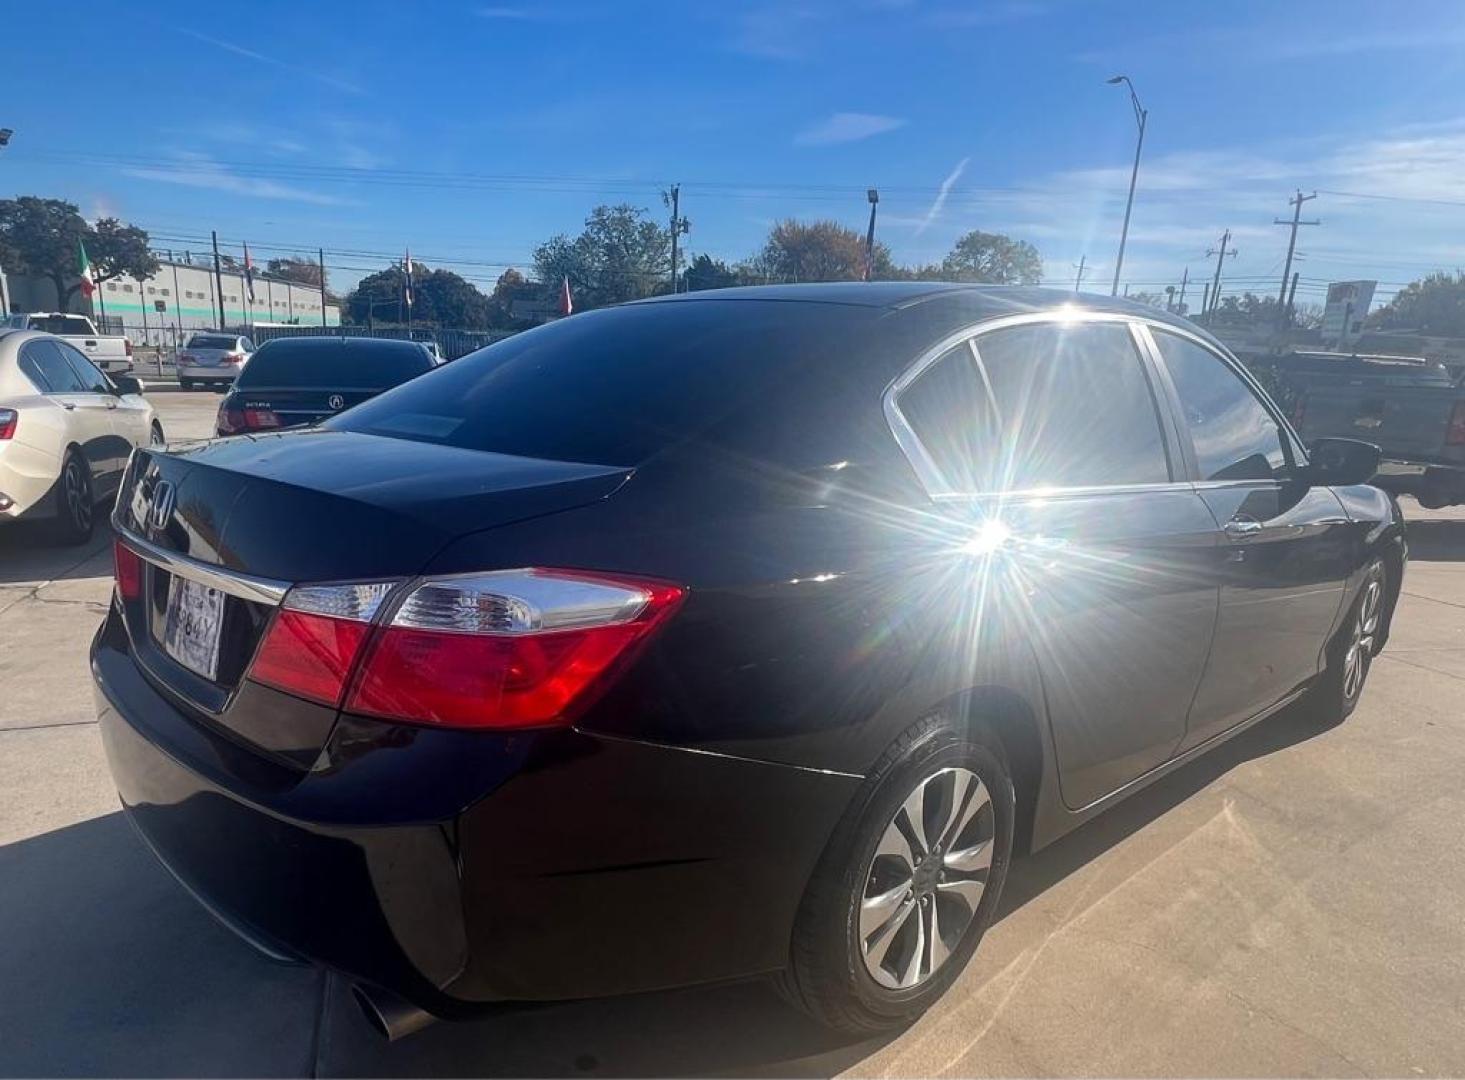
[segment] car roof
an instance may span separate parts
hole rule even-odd
[[[1186,320],[1155,307],[1120,298],[1053,288],[924,281],[920,282],[848,282],[766,285],[696,291],[635,301],[635,305],[699,302],[775,302],[816,305],[842,305],[867,309],[889,315],[912,314],[928,325],[937,321],[949,322],[953,328],[1009,315],[1045,313],[1063,308],[1125,315],[1178,327],[1223,347],[1207,332]]]
[[[350,347],[354,351],[398,351],[410,348],[421,350],[423,346],[419,342],[400,339],[326,335],[296,336],[288,335],[269,339],[259,345],[261,349],[270,345],[287,344],[302,351],[325,351]]]

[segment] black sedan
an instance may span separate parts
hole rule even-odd
[[[403,340],[329,336],[279,337],[266,343],[253,353],[219,406],[216,427],[219,436],[265,431],[311,424],[350,407],[434,368],[435,356],[421,343]]]
[[[890,1028],[921,1012],[960,973],[992,918],[1011,858],[1045,845],[1129,794],[1306,694],[1321,719],[1350,713],[1388,632],[1407,557],[1400,514],[1389,497],[1367,484],[1379,456],[1368,444],[1321,439],[1308,450],[1246,371],[1209,335],[1153,309],[1057,292],[919,284],[762,287],[678,296],[577,315],[493,345],[307,430],[134,454],[117,507],[116,597],[91,651],[105,745],[125,807],[161,861],[220,918],[268,953],[326,964],[352,981],[368,1013],[390,1034],[506,1001],[559,1000],[771,974],[818,1019],[850,1031]]]

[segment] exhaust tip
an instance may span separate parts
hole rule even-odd
[[[413,1034],[433,1024],[436,1018],[424,1010],[387,991],[358,984],[351,984],[351,992],[353,997],[368,1023],[375,1031],[389,1042],[394,1042]]]

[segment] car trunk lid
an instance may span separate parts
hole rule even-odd
[[[246,421],[248,427],[295,427],[307,425],[324,419],[381,393],[384,388],[365,388],[347,389],[327,387],[250,387],[246,389],[237,388],[227,407],[255,421]],[[276,418],[274,423],[268,422],[268,417]]]
[[[302,768],[308,766],[328,736],[337,712],[252,682],[246,676],[285,590],[294,584],[329,581],[393,581],[411,578],[454,537],[594,502],[612,494],[630,475],[629,469],[512,457],[355,433],[314,429],[220,441],[172,451],[140,448],[131,464],[117,503],[116,522],[122,537],[147,563],[139,598],[123,606],[139,664],[198,722],[222,728],[252,747]]]

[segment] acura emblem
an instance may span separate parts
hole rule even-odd
[[[343,408],[345,404],[343,396],[339,394],[332,394],[327,398],[327,403],[330,408],[334,410],[339,410]]]
[[[162,480],[157,483],[153,489],[152,500],[148,520],[152,527],[160,530],[166,526],[173,512],[176,500],[176,492],[175,487],[170,481]]]

